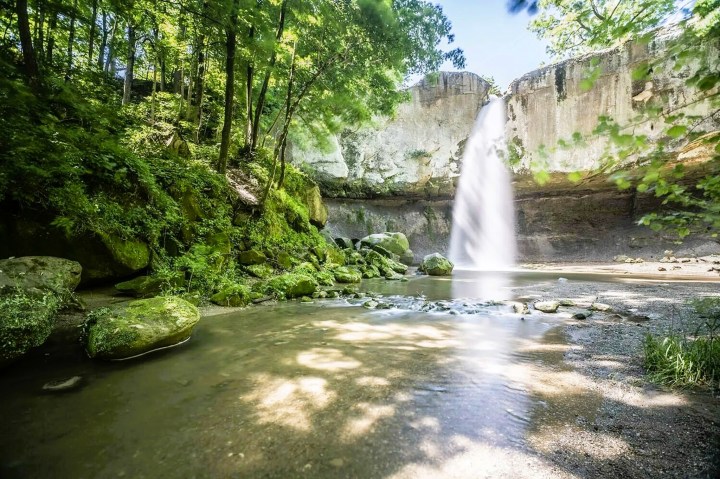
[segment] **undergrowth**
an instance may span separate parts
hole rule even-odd
[[[720,389],[720,310],[720,298],[710,297],[695,300],[691,303],[700,322],[692,331],[670,331],[667,335],[659,336],[647,335],[644,342],[645,366],[649,374],[650,379],[661,384],[679,388],[706,387]]]

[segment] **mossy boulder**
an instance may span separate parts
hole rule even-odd
[[[291,255],[284,251],[280,251],[276,256],[276,261],[279,267],[283,269],[288,270],[292,268],[298,261]]]
[[[369,279],[374,278],[378,278],[382,276],[380,272],[376,266],[372,265],[366,265],[361,267],[361,270],[362,278]]]
[[[359,283],[362,278],[361,272],[354,268],[346,267],[338,267],[333,270],[335,280],[339,283]]]
[[[220,291],[210,297],[210,301],[220,306],[239,307],[247,305],[251,300],[250,290],[247,286],[240,284],[236,284],[224,288]]]
[[[55,316],[62,302],[53,292],[46,292],[41,295],[28,295],[18,290],[13,293],[0,296],[0,367],[21,356],[33,348],[42,345],[52,332]]]
[[[255,264],[251,265],[246,265],[243,269],[251,275],[258,278],[262,279],[266,279],[272,276],[274,271],[270,265],[266,264]]]
[[[134,238],[124,239],[116,236],[102,235],[101,240],[106,247],[113,261],[111,269],[121,275],[127,275],[135,273],[147,267],[150,261],[150,249],[146,243],[140,240]]]
[[[267,258],[263,252],[254,249],[250,249],[252,250],[243,251],[238,254],[238,262],[242,265],[247,265],[262,264],[266,262]]]
[[[364,249],[360,251],[364,256],[364,260],[367,265],[375,266],[382,275],[385,276],[391,271],[401,274],[405,274],[408,268],[407,266],[392,259],[388,258],[373,250]]]
[[[154,298],[137,300],[111,308],[105,308],[92,312],[88,317],[85,324],[86,338],[86,351],[91,358],[110,359],[126,359],[161,348],[178,344],[188,339],[200,318],[199,310],[187,301],[178,297],[156,297]]]
[[[425,256],[419,268],[420,271],[433,276],[444,276],[451,275],[454,265],[446,258],[438,253],[434,253]]]
[[[280,298],[293,298],[305,296],[311,296],[318,289],[318,282],[311,276],[306,274],[296,273],[286,273],[269,280],[266,284],[265,292]]]
[[[327,206],[323,203],[320,188],[316,185],[307,188],[302,195],[302,200],[307,209],[310,223],[319,228],[323,228],[327,222],[328,216],[328,211]]]
[[[401,257],[410,247],[407,237],[403,233],[397,232],[385,232],[366,236],[360,240],[360,247],[371,247],[373,244],[381,247]]]
[[[409,266],[414,264],[414,254],[412,250],[408,249],[404,254],[400,256],[399,260],[401,263]]]
[[[0,294],[4,291],[9,292],[18,289],[29,294],[37,294],[41,295],[45,292],[52,292],[59,295],[64,295],[73,290],[80,284],[82,268],[78,262],[60,258],[45,256],[27,256],[18,258],[0,260]]]
[[[331,247],[327,249],[325,257],[326,263],[329,263],[342,266],[345,265],[345,256],[344,252],[336,248]]]
[[[143,275],[124,282],[118,283],[115,285],[115,289],[122,294],[143,298],[142,297],[154,296],[161,292],[164,281],[157,277]]]

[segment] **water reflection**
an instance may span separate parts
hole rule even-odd
[[[509,271],[486,271],[464,270],[455,270],[452,285],[452,298],[464,298],[482,301],[502,301],[511,299],[516,273]]]

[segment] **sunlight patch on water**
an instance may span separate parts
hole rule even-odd
[[[300,352],[297,356],[297,363],[303,366],[314,369],[330,371],[338,371],[358,368],[363,364],[356,360],[346,355],[338,349],[330,348],[314,348],[308,351]]]
[[[310,431],[312,426],[311,415],[316,411],[324,408],[336,399],[337,394],[328,388],[328,383],[324,378],[306,376],[290,379],[273,377],[267,374],[255,374],[253,380],[258,386],[250,393],[241,397],[242,400],[251,404],[255,407],[255,413],[260,424],[277,424],[303,431]]]
[[[395,413],[395,407],[391,405],[387,405],[366,403],[358,403],[352,409],[352,414],[359,414],[359,417],[354,417],[349,419],[343,429],[341,435],[345,440],[353,440],[359,436],[365,435],[371,432],[374,426],[382,419],[392,417]]]

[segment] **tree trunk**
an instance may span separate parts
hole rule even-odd
[[[53,12],[51,20],[49,25],[48,36],[48,43],[46,55],[46,61],[47,65],[52,66],[55,41],[55,30],[57,27],[57,19],[58,15],[57,12]]]
[[[26,76],[28,83],[33,89],[37,90],[40,84],[39,68],[33,47],[27,8],[27,0],[17,0],[16,5],[16,12],[22,52]]]
[[[226,80],[225,91],[224,114],[224,122],[222,131],[220,151],[217,168],[217,171],[222,174],[226,173],[227,168],[233,110],[234,90],[234,79],[236,44],[236,32],[237,22],[238,0],[234,0],[231,15],[231,24],[226,30]]]
[[[202,111],[204,96],[204,79],[206,67],[205,47],[204,43],[205,39],[203,35],[203,44],[201,48],[198,69],[197,92],[197,107],[196,124],[195,141],[199,143],[202,119]]]
[[[116,13],[113,19],[113,25],[110,36],[108,52],[107,56],[105,60],[104,70],[106,73],[110,73],[114,74],[114,67],[115,45],[115,39],[117,31],[117,27],[119,23],[119,19]]]
[[[88,42],[88,65],[91,66],[93,61],[93,55],[95,35],[96,25],[97,20],[98,0],[93,0],[92,5],[92,10],[91,14],[89,35]]]
[[[151,102],[151,123],[154,127],[155,123],[156,98],[157,71],[157,65],[153,65],[153,80]]]
[[[127,58],[123,94],[122,105],[127,105],[130,101],[133,77],[136,49],[136,37],[135,26],[129,21],[127,29],[128,34],[127,53]]]
[[[254,68],[251,62],[247,64],[246,73],[246,89],[245,93],[246,101],[246,120],[245,143],[245,147],[248,151],[250,149],[253,127],[252,87],[253,85]],[[254,26],[251,26],[249,33],[249,44],[252,44],[255,31]]]
[[[260,121],[271,76],[273,70],[277,59],[277,45],[275,45],[272,52],[269,65],[265,75],[255,108],[255,112],[252,127],[250,145],[250,151],[257,150]],[[282,38],[286,16],[287,0],[283,0],[281,7],[280,16],[276,37],[276,43],[279,43]]]
[[[65,77],[65,81],[69,81],[73,63],[73,50],[75,38],[75,26],[77,10],[77,0],[74,0],[70,19],[69,32],[68,42],[67,49],[67,68]]]
[[[107,20],[107,14],[103,8],[102,15],[102,31],[101,40],[97,62],[98,70],[102,70],[104,65],[105,51],[107,44],[108,35]]]
[[[41,62],[44,56],[43,52],[44,44],[45,10],[43,2],[38,0],[36,3],[37,16],[35,45],[36,59]]]

